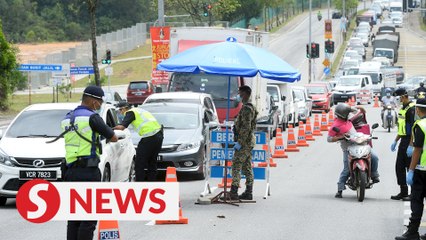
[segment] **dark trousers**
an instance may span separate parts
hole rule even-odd
[[[150,137],[143,138],[139,141],[136,153],[135,169],[136,181],[140,182],[143,181],[155,181],[157,176],[157,158],[162,146],[163,138],[163,132],[161,131],[156,134]],[[145,174],[145,169],[148,171]]]
[[[67,240],[93,240],[93,233],[96,229],[97,221],[68,221],[67,228]],[[100,171],[98,167],[89,167],[85,168],[67,168],[64,178],[65,181],[70,182],[76,181],[77,182],[81,182],[86,181],[84,182],[92,181],[97,182],[101,181],[101,175]]]
[[[396,163],[395,167],[398,185],[403,186],[401,185],[406,185],[406,173],[409,167],[411,161],[411,157],[408,157],[406,153],[407,149],[409,145],[410,138],[408,137],[402,137],[398,148]]]
[[[413,184],[411,188],[411,208],[412,212],[411,214],[409,228],[417,232],[420,225],[423,212],[424,208],[424,199],[426,196],[426,171],[415,170],[413,180]]]

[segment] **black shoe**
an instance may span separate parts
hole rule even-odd
[[[340,190],[335,194],[335,198],[342,198],[342,190]]]
[[[402,198],[403,201],[411,201],[411,195],[409,195],[407,196]]]
[[[395,240],[417,240],[421,239],[419,237],[419,233],[417,232],[413,232],[409,230],[407,230],[403,235],[395,237]]]
[[[372,177],[372,181],[375,185],[375,183],[379,183],[380,181],[379,177]]]
[[[399,194],[391,196],[391,199],[394,200],[402,200],[404,198],[408,197],[408,193],[407,195],[400,193]]]
[[[420,236],[420,239],[422,240],[426,240],[426,234],[424,234]]]

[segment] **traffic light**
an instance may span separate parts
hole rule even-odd
[[[318,43],[311,43],[311,57],[314,58],[319,58],[319,49],[320,47]]]
[[[328,53],[334,53],[334,41],[328,40],[326,41],[325,42],[325,52]]]
[[[306,44],[306,57],[309,59],[310,58],[309,45],[310,44]]]
[[[210,9],[211,8],[210,4],[204,3],[203,8],[203,12],[204,10],[203,15],[204,17],[208,17],[209,15],[209,9],[210,11],[209,7],[210,5]]]
[[[106,50],[106,58],[104,59],[102,59],[102,64],[111,64],[111,50],[107,49],[109,50]]]

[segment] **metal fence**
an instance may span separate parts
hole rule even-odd
[[[97,58],[100,60],[105,57],[105,53],[107,49],[110,49],[113,56],[116,56],[134,49],[146,43],[147,35],[147,23],[139,23],[131,27],[120,29],[120,30],[100,35],[96,37],[97,43]],[[30,64],[75,64],[75,66],[92,66],[91,59],[92,61],[92,52],[91,41],[89,40],[77,46],[68,50],[49,54],[42,58],[40,58],[35,61],[27,62]],[[31,88],[37,88],[50,85],[51,81],[51,73],[43,73],[31,72]]]

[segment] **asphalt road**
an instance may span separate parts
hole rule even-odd
[[[357,240],[362,239],[390,239],[403,232],[404,211],[407,207],[400,201],[390,200],[390,195],[398,191],[394,171],[395,153],[390,152],[390,145],[396,132],[387,133],[380,128],[373,134],[379,138],[373,145],[380,158],[379,170],[381,175],[381,182],[366,192],[366,197],[363,203],[357,202],[355,191],[345,190],[343,199],[334,198],[337,180],[342,167],[342,153],[338,144],[326,142],[325,134],[297,153],[288,153],[289,159],[275,159],[279,166],[271,169],[271,197],[263,199],[266,187],[265,181],[256,181],[254,189],[256,204],[242,204],[238,207],[227,205],[199,205],[195,204],[204,186],[204,181],[180,181],[180,196],[183,209],[183,215],[189,219],[189,225],[145,225],[149,222],[119,222],[122,239],[227,239],[308,239],[312,238],[328,240],[333,239]],[[14,200],[9,200],[6,207],[0,208],[0,236],[4,239],[17,239],[21,240],[32,239],[63,239],[66,233],[66,222],[50,222],[43,224],[34,224],[24,221],[17,212]],[[379,122],[380,109],[366,106],[369,123]],[[220,179],[211,179],[211,183],[216,185]]]

